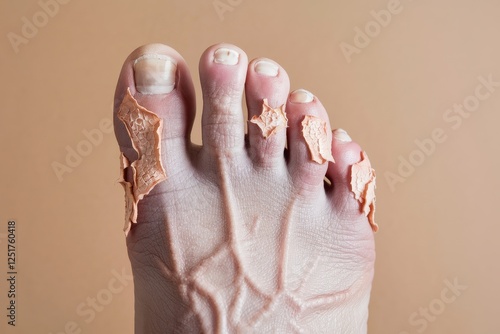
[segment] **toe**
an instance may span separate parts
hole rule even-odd
[[[217,44],[207,49],[201,57],[199,67],[203,98],[202,132],[203,146],[203,151],[218,155],[228,155],[244,151],[244,125],[242,107],[242,100],[248,62],[246,54],[236,46],[228,44]]]
[[[346,194],[351,192],[350,188],[351,178],[350,169],[352,165],[360,161],[361,149],[359,145],[352,140],[345,130],[341,129],[335,129],[332,133],[332,155],[336,161],[328,166],[327,177],[331,182],[334,187],[336,192],[338,192],[340,196],[347,196]]]
[[[137,159],[137,150],[133,148],[129,133],[123,120],[119,117],[118,113],[123,102],[129,98],[130,103],[136,103],[154,114],[161,120],[160,137],[162,158],[167,175],[172,174],[171,169],[180,163],[187,154],[186,147],[189,143],[189,137],[195,114],[195,98],[194,89],[188,68],[184,60],[176,51],[169,47],[161,44],[151,44],[140,47],[133,51],[125,61],[120,74],[115,94],[114,105],[114,117],[115,133],[121,150],[130,161]]]
[[[329,164],[326,176],[333,185],[330,195],[337,212],[351,213],[349,216],[352,221],[359,221],[363,222],[362,226],[366,228],[370,225],[375,232],[379,229],[374,220],[375,204],[375,172],[372,168],[367,155],[360,147],[357,143],[353,142],[347,132],[341,129],[337,129],[333,131],[332,152],[335,162]],[[356,217],[362,217],[362,219],[353,219]],[[370,224],[365,224],[367,219]]]
[[[248,125],[249,151],[251,157],[255,164],[268,167],[277,166],[284,161],[283,156],[286,140],[286,134],[287,120],[285,107],[290,85],[288,76],[285,70],[272,60],[264,58],[260,58],[252,61],[248,67],[245,93],[250,123]]]
[[[328,165],[328,161],[333,161],[331,154],[331,131],[327,113],[319,100],[311,93],[303,89],[299,89],[291,93],[288,99],[287,105],[288,125],[289,170],[293,179],[301,188],[315,190],[323,186],[323,181]]]
[[[190,164],[189,135],[195,114],[195,100],[194,89],[188,69],[182,57],[174,50],[167,46],[159,44],[151,44],[139,48],[132,52],[123,65],[115,92],[114,111],[114,121],[115,133],[122,153],[121,162],[122,173],[120,183],[124,186],[126,197],[126,215],[125,232],[128,233],[132,223],[149,220],[147,213],[155,210],[143,210],[147,214],[138,213],[138,204],[146,195],[166,191],[168,187],[173,189],[180,181],[181,177],[186,178],[187,173],[183,173]],[[151,205],[149,201],[141,205]]]

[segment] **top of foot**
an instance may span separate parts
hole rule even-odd
[[[188,67],[180,54],[166,45],[154,44],[137,48],[125,61],[117,84],[114,115],[115,133],[122,153],[123,181],[127,196],[127,244],[134,274],[136,306],[136,333],[198,332],[213,333],[366,333],[369,295],[373,273],[374,251],[373,234],[369,219],[373,213],[374,173],[360,147],[341,129],[332,132],[327,113],[317,97],[302,88],[290,93],[288,74],[277,62],[261,57],[249,62],[246,53],[232,44],[219,44],[208,48],[201,57],[199,67],[203,96],[202,119],[202,146],[193,145],[189,139],[195,113],[195,94]],[[241,102],[245,95],[249,120],[244,119]]]

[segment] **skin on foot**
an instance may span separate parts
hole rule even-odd
[[[374,177],[365,152],[342,130],[331,131],[328,115],[317,97],[303,89],[289,93],[289,77],[281,66],[270,59],[258,58],[249,63],[246,54],[233,44],[219,44],[208,48],[201,57],[199,67],[203,96],[202,119],[202,146],[191,144],[190,134],[196,110],[194,87],[185,61],[176,51],[166,45],[154,44],[138,48],[125,60],[115,94],[114,122],[123,168],[122,183],[126,191],[127,205],[126,221],[127,245],[134,275],[135,297],[135,333],[366,333],[369,300],[375,258],[373,232],[367,216],[374,216]],[[244,120],[241,102],[245,95],[249,118]]]

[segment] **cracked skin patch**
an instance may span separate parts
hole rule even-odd
[[[132,172],[132,179],[135,179],[136,172],[134,168],[130,166],[128,159],[121,152],[120,157],[120,179],[117,181],[123,186],[125,193],[125,223],[124,230],[126,236],[130,229],[132,222],[136,224],[137,216],[137,203],[135,200],[133,193],[133,188],[132,183],[126,181],[126,171],[128,167]]]
[[[161,161],[161,143],[162,119],[152,112],[141,106],[137,102],[131,94],[128,89],[118,111],[117,116],[125,125],[132,142],[132,145],[138,156],[137,160],[130,162],[122,153],[121,158],[121,179],[118,181],[124,186],[126,202],[125,235],[129,231],[132,223],[137,223],[137,205],[139,201],[153,189],[155,185],[165,180],[167,177]],[[125,172],[128,167],[132,172],[132,180],[127,182]]]
[[[376,177],[375,171],[371,166],[370,162],[365,152],[361,152],[361,161],[352,165],[351,168],[351,189],[355,197],[361,204],[361,210],[368,218],[370,224],[374,232],[377,232],[379,228],[374,219],[375,207],[375,199]]]
[[[323,164],[328,161],[335,162],[331,152],[332,135],[327,129],[327,122],[315,116],[310,115],[306,115],[302,123],[302,132],[310,153],[311,159],[319,164]]]
[[[286,116],[285,109],[285,105],[275,108],[270,107],[267,99],[263,99],[263,106],[261,114],[258,116],[253,116],[250,122],[255,124],[259,126],[262,131],[263,137],[267,138],[275,134],[279,130],[287,127],[288,120]]]

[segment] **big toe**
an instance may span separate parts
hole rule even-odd
[[[138,144],[134,142],[133,126],[136,131],[138,126],[146,129],[148,123],[159,122],[158,139],[165,169],[173,169],[186,155],[190,132],[195,115],[195,99],[194,88],[188,68],[182,56],[173,49],[165,45],[159,44],[151,44],[140,47],[133,51],[125,61],[119,77],[115,94],[114,111],[114,117],[115,133],[121,150],[127,159],[132,161],[138,159]],[[129,107],[139,106],[149,112],[140,112],[142,119],[136,120],[139,115],[135,113],[124,114],[124,108],[128,103]],[[152,144],[153,138],[143,138]],[[175,173],[175,170],[171,170],[169,174]],[[127,122],[126,117],[130,118]]]
[[[138,213],[138,202],[151,193],[166,191],[190,176],[185,171],[190,162],[189,136],[195,113],[195,104],[194,89],[188,69],[182,57],[174,50],[167,46],[159,44],[152,44],[140,47],[131,53],[125,61],[120,74],[116,90],[113,116],[116,136],[121,152],[122,182],[126,195],[126,217],[125,230],[127,234],[133,222],[151,220],[149,216],[142,214],[152,210],[143,210]],[[147,200],[146,206],[151,205]]]

